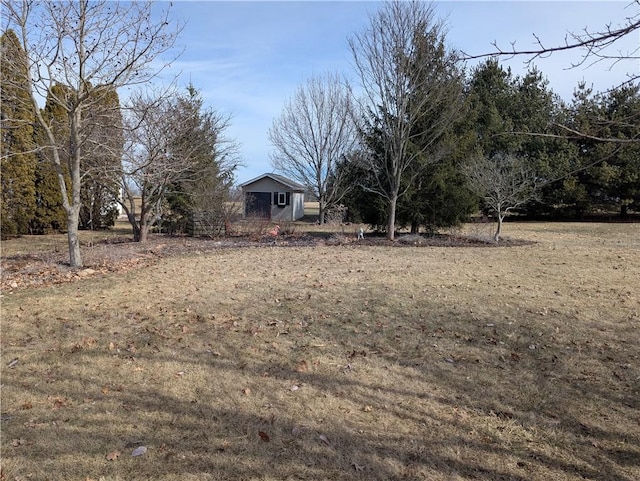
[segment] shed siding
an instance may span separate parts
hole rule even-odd
[[[290,189],[272,179],[268,178],[263,178],[251,184],[250,190],[254,192],[272,192],[290,190]]]
[[[245,196],[245,215],[247,215],[246,206],[246,196],[252,193],[269,193],[271,199],[270,206],[270,218],[274,221],[292,221],[300,219],[304,214],[304,193],[296,190],[270,177],[264,177],[248,184],[243,184],[243,189]],[[277,193],[286,193],[287,205],[278,205]]]

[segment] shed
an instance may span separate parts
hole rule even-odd
[[[241,184],[244,201],[244,216],[284,221],[296,221],[304,216],[304,186],[283,176],[272,173],[267,173]]]

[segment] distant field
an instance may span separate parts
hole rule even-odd
[[[304,212],[306,216],[319,215],[319,203],[317,202],[305,202],[304,205]]]
[[[227,248],[162,259],[150,266],[46,288],[20,290],[2,295],[1,479],[14,480],[448,480],[567,480],[630,481],[640,479],[640,224],[508,223],[504,235],[536,242],[522,247],[420,247],[344,246]],[[465,232],[475,235],[488,226],[467,226]],[[2,247],[22,252],[17,242]],[[147,452],[131,456],[142,445]]]

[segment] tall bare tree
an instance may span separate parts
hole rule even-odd
[[[104,147],[92,144],[90,132],[85,121],[89,112],[105,104],[102,97],[110,95],[120,87],[149,82],[158,72],[158,58],[173,47],[179,28],[169,25],[168,9],[158,15],[152,11],[152,2],[124,2],[77,0],[46,0],[38,2],[27,0],[2,0],[3,23],[16,32],[27,59],[30,75],[27,82],[18,87],[26,91],[38,125],[47,140],[48,156],[56,170],[66,216],[70,266],[82,267],[82,260],[78,236],[78,221],[81,204],[82,160],[92,155],[92,149]],[[70,127],[67,139],[59,139],[40,110],[39,101],[46,98],[67,113]],[[51,94],[55,85],[63,85],[69,88],[71,96],[59,97]],[[70,153],[66,161],[60,154],[60,145],[68,146]],[[67,171],[71,181],[69,190],[65,181],[64,161],[69,165]]]
[[[460,70],[456,53],[445,47],[445,24],[437,19],[434,5],[418,1],[394,1],[383,3],[381,10],[371,16],[369,26],[348,40],[356,69],[361,82],[365,114],[361,128],[368,138],[367,142],[375,152],[366,162],[371,181],[366,187],[382,196],[388,204],[387,237],[394,239],[397,201],[407,191],[424,166],[442,159],[440,140],[460,116],[463,93]]]
[[[328,73],[323,76],[313,77],[305,85],[298,88],[294,95],[285,105],[281,114],[274,122],[268,134],[269,138],[275,149],[271,155],[272,167],[305,185],[319,199],[319,215],[320,223],[324,223],[326,209],[339,202],[344,193],[343,177],[336,167],[338,162],[354,150],[357,140],[357,132],[353,117],[353,104],[350,89],[338,74]]]

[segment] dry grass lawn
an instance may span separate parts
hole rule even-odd
[[[522,247],[430,247],[332,246],[223,249],[165,258],[153,265],[125,272],[93,276],[74,283],[5,293],[2,298],[2,441],[1,479],[6,480],[457,480],[572,480],[627,481],[640,480],[640,224],[523,224],[509,223],[505,235],[536,242]]]

